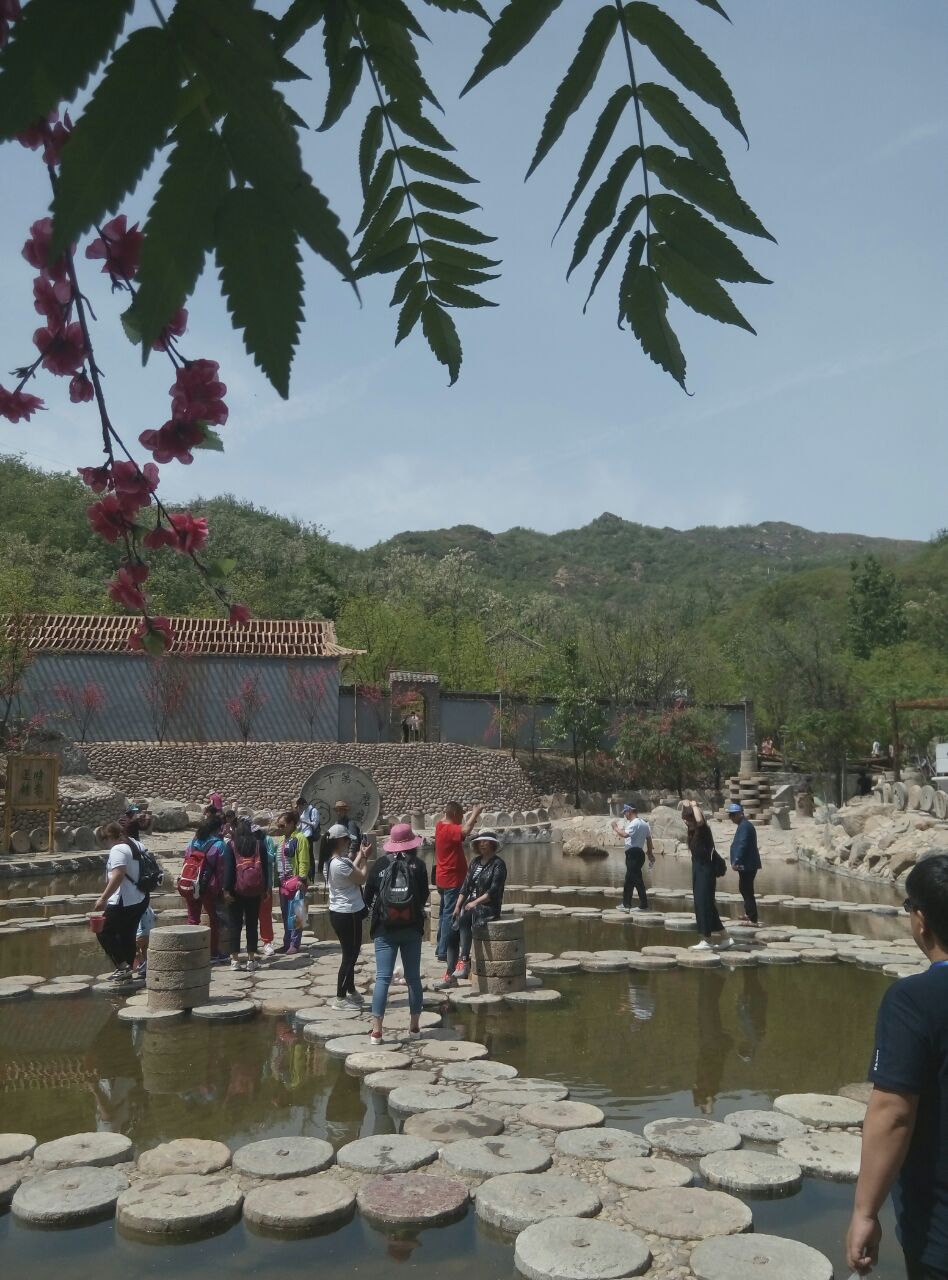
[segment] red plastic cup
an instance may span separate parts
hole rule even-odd
[[[105,924],[105,913],[91,913],[88,919],[89,927],[92,932],[97,934],[102,932]]]

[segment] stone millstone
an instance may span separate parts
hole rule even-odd
[[[409,1114],[431,1110],[451,1110],[469,1106],[472,1100],[471,1095],[450,1087],[434,1086],[403,1086],[392,1091],[388,1097],[388,1103],[391,1110],[396,1113]]]
[[[11,1001],[25,999],[31,996],[33,988],[24,984],[20,984],[12,982],[0,983],[0,1001]],[[4,932],[15,932],[12,930],[8,930]]]
[[[580,971],[582,964],[578,961],[559,958],[541,961],[535,961],[528,966],[533,973],[541,975],[574,973]]]
[[[364,1183],[358,1191],[357,1201],[360,1212],[368,1221],[387,1226],[431,1226],[456,1220],[465,1213],[469,1202],[468,1189],[463,1183],[447,1178],[419,1173],[387,1174]]]
[[[591,1128],[565,1131],[558,1134],[555,1144],[556,1150],[565,1155],[577,1158],[601,1161],[612,1161],[625,1158],[647,1157],[651,1151],[649,1143],[639,1135],[615,1128]]]
[[[633,970],[642,971],[653,971],[668,970],[678,967],[678,959],[674,956],[653,955],[644,953],[630,960],[628,967]]]
[[[839,1096],[845,1098],[867,1105],[873,1092],[873,1085],[868,1082],[857,1082],[852,1084],[842,1086],[838,1091]]]
[[[478,1008],[503,1005],[503,996],[499,994],[478,991],[471,989],[460,989],[448,992],[448,1001],[456,1007],[465,1008],[471,1007]]]
[[[18,1163],[0,1166],[0,1210],[8,1209],[16,1192],[22,1181],[23,1166]]]
[[[692,1252],[690,1266],[696,1280],[833,1280],[834,1270],[829,1259],[808,1246],[794,1241],[767,1235],[754,1234],[704,1240]]]
[[[566,1217],[588,1218],[596,1215],[601,1209],[601,1201],[592,1188],[577,1179],[551,1174],[529,1174],[509,1173],[492,1177],[478,1188],[475,1194],[475,1204],[478,1217],[507,1232],[519,1232],[534,1224],[551,1218]]]
[[[855,1181],[858,1177],[861,1154],[861,1138],[856,1135],[847,1133],[810,1133],[801,1137],[785,1139],[778,1144],[777,1152],[781,1157],[799,1164],[806,1174],[836,1181]]]
[[[494,1084],[502,1080],[511,1080],[518,1076],[517,1069],[505,1063],[487,1060],[447,1064],[441,1071],[441,1081],[453,1084]]]
[[[724,1123],[735,1128],[742,1138],[753,1141],[767,1143],[776,1143],[788,1138],[803,1136],[807,1130],[805,1125],[792,1117],[778,1112],[759,1110],[744,1110],[729,1114],[724,1119]]]
[[[691,1186],[694,1180],[691,1170],[685,1166],[672,1161],[656,1158],[626,1158],[608,1162],[603,1167],[603,1171],[609,1179],[622,1186],[637,1190],[650,1190],[658,1188]]]
[[[491,1104],[521,1107],[532,1104],[565,1100],[569,1095],[569,1090],[565,1085],[549,1084],[547,1082],[530,1080],[529,1084],[522,1080],[518,1079],[505,1082],[499,1081],[485,1086],[481,1089],[480,1096],[482,1100]]]
[[[243,1195],[237,1183],[231,1178],[222,1174],[207,1176],[191,1174],[179,1174],[143,1180],[121,1194],[116,1206],[119,1225],[130,1232],[152,1235],[192,1234],[233,1222],[239,1218]]]
[[[61,997],[76,996],[87,994],[90,989],[88,985],[83,983],[52,982],[33,987],[33,995],[39,997]]]
[[[365,1076],[384,1070],[408,1070],[413,1060],[408,1054],[395,1051],[380,1051],[375,1048],[349,1055],[345,1060],[345,1071],[350,1075]]]
[[[791,1116],[809,1127],[818,1128],[861,1126],[866,1113],[865,1104],[835,1095],[811,1094],[789,1094],[777,1097],[773,1104],[775,1110]]]
[[[544,1145],[534,1140],[512,1136],[499,1136],[489,1138],[469,1139],[453,1142],[444,1147],[441,1153],[442,1160],[451,1169],[463,1175],[488,1178],[503,1174],[526,1174],[539,1173],[549,1168],[552,1162],[552,1155]]]
[[[41,1173],[20,1184],[12,1198],[12,1212],[16,1218],[35,1224],[49,1226],[71,1226],[86,1221],[111,1217],[115,1210],[117,1199],[128,1189],[128,1182],[124,1175],[112,1168],[83,1167],[57,1169]]]
[[[778,1195],[797,1191],[802,1183],[802,1169],[800,1165],[781,1157],[757,1151],[739,1151],[717,1152],[702,1158],[699,1165],[702,1175],[709,1184],[734,1192]]]
[[[386,1036],[390,1031],[399,1032],[407,1032],[410,1024],[411,1016],[408,1007],[394,1008],[388,1007],[385,1018],[385,1030]],[[418,1020],[420,1029],[425,1030],[440,1026],[442,1019],[440,1014],[424,1010],[419,1016]]]
[[[400,1048],[401,1042],[397,1037],[388,1037],[381,1044],[373,1045],[365,1034],[347,1034],[329,1039],[324,1042],[324,1049],[331,1057],[346,1058],[353,1054],[369,1051],[380,1053],[390,1053]]]
[[[155,926],[149,936],[149,950],[153,959],[158,951],[199,951],[210,946],[210,931],[207,926],[199,925],[178,924],[167,926]]]
[[[491,921],[482,926],[476,927],[473,931],[473,938],[475,945],[482,943],[486,945],[495,941],[522,941],[524,934],[524,922],[522,918],[516,917],[507,917],[502,919]]]
[[[138,1159],[138,1169],[144,1175],[155,1178],[179,1174],[205,1175],[219,1172],[231,1164],[231,1152],[228,1146],[218,1141],[185,1138],[172,1140],[143,1153]]]
[[[534,990],[513,991],[507,992],[504,997],[506,1003],[517,1007],[544,1004],[556,1002],[562,999],[561,992],[551,989],[532,989]]]
[[[364,1077],[363,1083],[372,1091],[388,1094],[395,1089],[403,1086],[432,1085],[436,1084],[437,1078],[433,1072],[414,1069],[386,1069],[376,1071]]]
[[[113,1165],[130,1160],[132,1155],[132,1142],[122,1135],[105,1132],[99,1133],[90,1132],[72,1135],[42,1144],[36,1147],[33,1153],[34,1166],[38,1169],[62,1169],[77,1166],[88,1166],[101,1167]]]
[[[137,1004],[130,1003],[118,1011],[118,1019],[123,1022],[165,1025],[183,1021],[186,1011],[170,1009],[166,1010],[152,1008],[147,1003]]]
[[[567,1130],[601,1126],[604,1122],[605,1116],[603,1111],[592,1104],[566,1101],[545,1101],[531,1104],[523,1107],[520,1114],[521,1121],[542,1129],[549,1129],[559,1132]]]
[[[605,1222],[592,1221],[579,1217],[560,1217],[534,1224],[519,1234],[515,1244],[515,1264],[518,1271],[530,1280],[618,1280],[643,1274],[651,1264],[651,1253],[647,1245],[636,1235]]]
[[[349,1219],[354,1211],[356,1195],[348,1186],[333,1177],[295,1177],[295,1178],[254,1188],[245,1197],[243,1208],[244,1219],[252,1225],[274,1231],[302,1232],[337,1225]]]
[[[20,1133],[0,1133],[0,1164],[25,1159],[32,1155],[37,1145],[36,1139],[31,1135]]]
[[[342,1147],[337,1154],[337,1161],[340,1168],[375,1174],[393,1174],[409,1172],[431,1163],[438,1157],[437,1147],[431,1142],[421,1138],[402,1134],[375,1136],[357,1140]]]
[[[631,1225],[646,1232],[673,1239],[697,1240],[749,1231],[752,1225],[752,1211],[741,1201],[725,1193],[695,1188],[665,1188],[633,1193],[621,1200],[622,1215]]]
[[[427,1043],[421,1046],[419,1057],[423,1060],[436,1063],[448,1063],[467,1062],[482,1059],[488,1057],[489,1053],[488,1047],[480,1043],[465,1041],[444,1041]]]
[[[252,1000],[236,999],[225,998],[217,1000],[212,998],[206,1002],[192,1008],[191,1013],[193,1017],[211,1021],[225,1021],[230,1022],[247,1020],[255,1016],[258,1010]]]
[[[420,1112],[407,1117],[402,1128],[402,1133],[427,1140],[442,1148],[447,1144],[463,1140],[495,1136],[503,1131],[504,1120],[470,1109]]]
[[[313,1137],[291,1136],[282,1138],[267,1139],[248,1144],[234,1153],[233,1164],[236,1171],[253,1177],[272,1180],[305,1179],[328,1168],[336,1158],[331,1143]]]
[[[741,1146],[741,1135],[734,1127],[701,1118],[670,1118],[651,1122],[644,1126],[643,1132],[646,1139],[656,1148],[680,1156],[696,1158],[718,1151],[735,1149]]]
[[[360,1025],[364,1025],[364,1031],[361,1037],[361,1049],[368,1049],[370,1045],[368,1023],[362,1024],[358,1022],[327,1021],[307,1020],[302,1026],[302,1033],[306,1039],[327,1042],[334,1039],[355,1036]],[[372,1046],[377,1049],[382,1046]],[[351,1051],[357,1051],[354,1047]]]

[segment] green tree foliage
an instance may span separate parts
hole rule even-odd
[[[908,629],[901,589],[894,573],[884,568],[875,556],[867,555],[861,564],[854,561],[851,567],[851,583],[848,599],[848,626],[850,646],[856,658],[868,658],[877,648],[885,648],[901,642],[906,637]]]
[[[606,726],[606,708],[598,692],[582,668],[578,647],[574,641],[566,640],[561,644],[552,665],[550,690],[556,701],[554,710],[544,723],[544,738],[548,746],[558,746],[565,742],[574,765],[574,802],[579,806],[579,793],[587,756],[598,748]]]
[[[689,706],[680,701],[673,706],[656,712],[630,712],[621,719],[616,736],[616,755],[628,770],[630,783],[641,786],[664,785],[675,789],[680,797],[688,785],[708,785],[721,754],[720,741],[722,729],[721,716],[703,709]]]

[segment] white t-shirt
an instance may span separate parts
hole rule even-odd
[[[364,902],[361,887],[351,879],[354,869],[352,859],[342,856],[335,856],[330,859],[326,872],[326,877],[329,893],[329,910],[340,913],[355,913],[363,910]]]
[[[647,842],[650,837],[650,827],[643,819],[637,817],[626,822],[625,843],[626,849],[646,849]]]
[[[111,848],[106,866],[106,880],[110,878],[112,872],[117,868],[123,868],[126,873],[118,888],[107,900],[108,905],[134,906],[142,902],[145,896],[137,887],[139,875],[139,863],[134,856],[128,843],[119,843]]]

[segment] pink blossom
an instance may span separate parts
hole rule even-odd
[[[188,363],[179,370],[175,383],[170,389],[172,397],[172,416],[177,421],[193,423],[202,422],[212,425],[223,425],[227,422],[228,410],[222,399],[228,388],[218,380],[219,366],[216,361],[200,359]]]
[[[153,461],[140,468],[134,461],[119,461],[112,464],[111,485],[126,510],[131,511],[151,504],[153,494],[159,484],[159,470]]]
[[[46,217],[33,223],[30,230],[30,237],[24,244],[22,255],[33,267],[55,281],[64,281],[67,276],[66,262],[64,257],[51,264],[49,257],[53,226],[52,217]]]
[[[186,330],[188,318],[188,310],[182,307],[178,309],[170,321],[153,344],[153,350],[160,351],[166,349],[170,338],[183,336]]]
[[[108,592],[115,602],[131,609],[144,609],[146,602],[145,597],[139,588],[139,583],[148,577],[148,567],[144,565],[133,566],[123,565],[118,570],[114,579],[108,583]]]
[[[72,296],[71,286],[68,281],[54,281],[43,275],[39,275],[33,281],[34,309],[46,319],[48,328],[53,332],[57,332],[62,328]]]
[[[101,228],[102,234],[86,248],[85,255],[87,259],[104,259],[103,272],[126,279],[132,279],[137,273],[144,236],[138,229],[138,223],[128,228],[126,215],[122,214],[115,217]]]
[[[193,516],[189,513],[179,513],[168,516],[168,526],[158,526],[143,537],[144,545],[153,550],[167,545],[182,554],[194,554],[203,549],[207,542],[209,534],[208,522],[206,518]]]
[[[84,467],[78,468],[78,473],[84,484],[91,488],[95,492],[100,493],[105,491],[110,485],[111,472],[108,465],[103,465],[96,467]]]
[[[132,634],[128,646],[131,651],[142,652],[149,641],[149,652],[153,651],[151,645],[160,646],[160,651],[164,651],[174,642],[175,634],[167,617],[156,617],[144,620]]]
[[[156,462],[165,463],[175,460],[187,465],[193,462],[192,449],[200,444],[204,437],[204,430],[200,424],[175,421],[168,421],[160,429],[144,431],[139,437],[140,444],[151,452]]]
[[[252,619],[252,613],[248,606],[241,604],[232,604],[229,611],[229,621],[231,625],[238,626],[243,626],[248,624]]]
[[[22,420],[28,420],[34,412],[40,409],[45,409],[45,405],[42,399],[18,389],[11,392],[0,386],[0,416],[15,424]]]
[[[69,392],[71,402],[75,403],[88,402],[94,398],[94,390],[93,386],[84,369],[70,379]]]
[[[86,348],[81,326],[78,322],[73,322],[56,331],[49,328],[40,328],[35,331],[33,338],[34,344],[42,354],[42,366],[52,373],[63,376],[77,373],[84,363],[86,356]]]
[[[43,154],[44,163],[53,167],[59,166],[63,148],[71,135],[73,127],[69,113],[67,111],[61,123],[52,120]]]
[[[129,513],[118,496],[111,493],[87,508],[87,516],[93,531],[110,543],[114,543],[134,527],[128,517]]]

